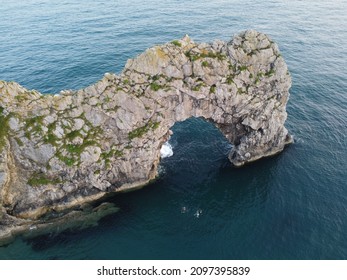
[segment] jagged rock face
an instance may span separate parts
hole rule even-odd
[[[265,35],[251,30],[234,37],[230,42],[216,41],[211,44],[193,42],[189,37],[149,49],[134,59],[129,59],[121,75],[107,74],[97,83],[77,91],[63,91],[56,95],[42,95],[36,91],[30,91],[13,82],[0,82],[0,202],[1,212],[0,225],[21,225],[32,219],[37,219],[46,213],[80,205],[85,202],[99,198],[108,192],[113,192],[144,185],[156,176],[161,146],[168,138],[170,128],[177,122],[192,117],[201,117],[215,124],[233,145],[228,159],[237,166],[280,152],[291,139],[284,125],[287,116],[286,108],[291,80],[285,63],[276,45]]]

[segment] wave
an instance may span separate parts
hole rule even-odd
[[[165,142],[161,148],[160,153],[161,154],[161,158],[165,158],[170,157],[173,155],[173,149],[170,143],[169,142]]]

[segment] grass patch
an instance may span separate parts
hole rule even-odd
[[[1,153],[6,143],[6,138],[8,134],[9,130],[9,120],[10,116],[9,115],[5,116],[3,115],[4,109],[3,107],[0,107],[0,151]]]
[[[234,79],[233,81],[234,76],[230,75],[226,78],[226,82],[230,85],[234,83]]]
[[[46,185],[51,184],[55,185],[60,183],[62,182],[58,179],[52,179],[48,177],[43,174],[39,173],[35,173],[37,174],[33,174],[31,178],[30,177],[27,183],[29,184],[29,185],[34,187],[35,186]]]
[[[112,100],[111,99],[109,96],[106,96],[104,99],[105,102],[108,103]]]
[[[105,152],[101,153],[100,157],[103,159],[104,159],[106,166],[109,166],[111,160],[109,159],[114,158],[115,158],[123,156],[124,153],[122,151],[118,150],[115,150],[113,149],[108,152]]]
[[[84,150],[86,147],[96,145],[97,143],[96,141],[90,140],[86,140],[80,145],[71,144],[67,144],[65,147],[67,151],[71,154],[75,154],[79,156]]]
[[[81,153],[85,150],[86,147],[91,146],[97,145],[97,141],[93,140],[85,140],[82,144],[78,145],[74,144],[64,144],[61,148],[67,151],[68,155],[64,156],[62,155],[61,150],[56,154],[56,157],[63,162],[68,166],[72,166],[76,164],[76,163],[80,164],[80,157]]]
[[[15,140],[19,146],[23,146],[24,144],[20,138],[15,137]]]
[[[124,155],[124,153],[122,151],[113,149],[108,152],[105,152],[101,153],[101,158],[105,159],[113,157],[120,157]]]
[[[229,67],[228,65],[229,70],[233,71],[231,72],[236,72],[236,65],[234,64],[229,63]]]
[[[258,84],[260,81],[262,77],[264,77],[265,74],[262,72],[258,72],[255,80],[255,84]]]
[[[247,92],[244,92],[242,88],[238,88],[237,91],[238,94],[244,94]]]
[[[53,133],[49,133],[45,136],[44,141],[44,143],[53,145],[54,146],[55,146],[57,141],[59,140],[58,137],[56,137]]]
[[[68,166],[73,166],[77,161],[77,160],[71,157],[65,156],[64,157],[61,153],[57,153],[56,156],[59,160],[63,162]]]
[[[26,125],[25,126],[25,131],[26,129],[25,136],[29,139],[31,139],[31,136],[34,134],[40,134],[43,132],[42,128],[43,120],[44,116],[34,116],[36,117],[29,118],[25,120]]]
[[[111,158],[119,157],[123,156],[124,152],[119,150],[113,149],[108,152],[105,152],[101,153],[100,157],[104,160],[106,167],[107,168],[111,167],[110,166]]]
[[[44,116],[37,116],[30,118],[26,120],[26,126],[27,128],[32,127],[38,124],[42,124],[42,123]]]
[[[151,90],[155,91],[159,91],[157,90],[164,88],[162,86],[154,82],[150,84],[150,86]]]
[[[66,138],[70,140],[70,141],[76,138],[77,137],[81,137],[81,134],[79,130],[75,130],[71,132],[66,135]]]
[[[223,54],[219,53],[215,53],[211,51],[210,51],[206,53],[193,53],[190,51],[189,51],[184,54],[192,61],[195,61],[202,58],[208,58],[206,57],[213,58],[217,58],[219,60],[223,60],[227,57]]]
[[[132,131],[128,133],[128,138],[131,140],[135,138],[137,138],[141,137],[148,132],[148,131],[157,129],[159,127],[160,123],[161,122],[155,122],[149,121],[147,124]]]
[[[160,75],[154,75],[151,77],[153,81],[156,81],[160,79]]]
[[[182,46],[180,42],[177,40],[175,40],[171,42],[172,44],[178,47],[181,47]]]
[[[206,61],[204,61],[201,63],[202,67],[209,67],[209,63]]]
[[[153,124],[152,122],[152,127],[150,127],[154,130],[158,128],[160,124],[160,122],[154,122]]]
[[[242,66],[238,66],[238,70],[240,71],[244,71],[248,70],[247,66],[243,65]]]
[[[16,101],[20,102],[18,103],[28,100],[28,97],[24,94],[19,94],[14,97]]]
[[[274,75],[275,71],[276,70],[272,69],[267,72],[265,74],[266,77],[270,77]]]
[[[44,138],[44,143],[54,145],[52,146],[56,146],[56,142],[60,140],[59,139],[53,132],[56,128],[56,122],[52,123],[47,126],[48,130],[48,131]]]
[[[203,83],[199,83],[195,85],[192,89],[194,91],[199,91],[204,84]]]
[[[209,53],[201,53],[200,56],[202,58],[208,57],[211,58],[217,58],[219,60],[223,60],[227,57],[225,55],[217,52],[218,53],[215,53],[211,51],[207,52]]]

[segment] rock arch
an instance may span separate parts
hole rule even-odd
[[[250,30],[237,35],[230,42],[216,41],[210,44],[193,42],[188,36],[161,46],[152,47],[128,62],[120,75],[106,73],[100,81],[86,88],[76,91],[63,91],[55,95],[42,95],[36,91],[30,91],[13,82],[0,82],[0,153],[0,198],[3,224],[7,221],[10,225],[27,224],[29,219],[39,219],[43,214],[77,206],[100,197],[109,192],[119,191],[144,185],[156,176],[161,146],[167,139],[170,127],[176,122],[192,117],[202,117],[215,124],[234,146],[229,156],[230,161],[237,166],[280,152],[292,140],[284,125],[287,116],[286,108],[291,80],[285,63],[276,44],[263,34]]]

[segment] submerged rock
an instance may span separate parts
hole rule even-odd
[[[237,35],[230,42],[216,41],[212,44],[196,43],[188,37],[148,49],[136,58],[128,60],[123,71],[118,75],[108,73],[95,84],[77,91],[62,91],[56,95],[42,95],[36,91],[30,91],[13,82],[0,81],[0,236],[7,237],[20,228],[26,228],[50,213],[69,209],[100,198],[108,193],[122,191],[143,186],[156,177],[161,147],[169,139],[170,129],[174,123],[192,117],[201,117],[215,124],[233,146],[228,157],[235,167],[280,152],[292,139],[284,125],[287,116],[286,108],[291,80],[287,67],[276,44],[263,34],[250,30]]]

